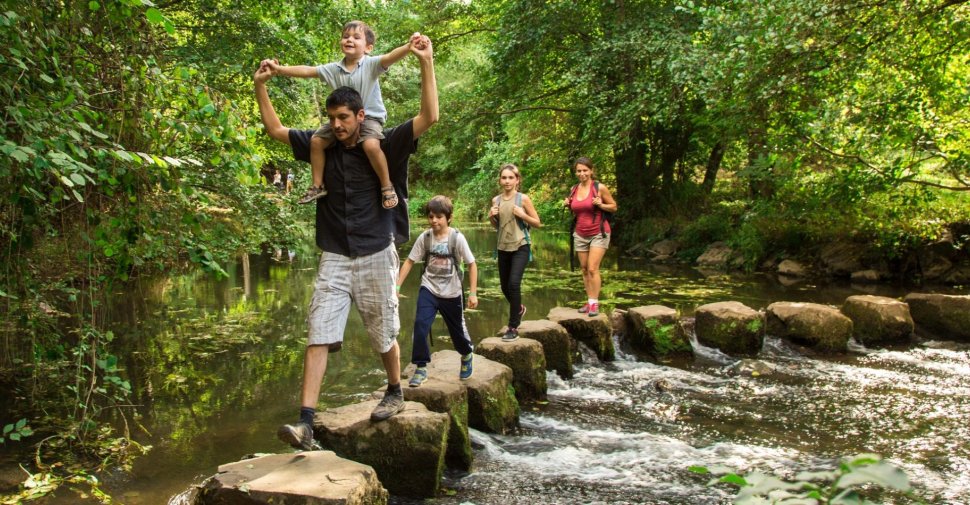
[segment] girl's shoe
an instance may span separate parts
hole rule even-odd
[[[327,195],[327,192],[324,187],[311,186],[304,195],[298,202],[300,204],[307,204],[312,202]]]
[[[578,312],[584,314],[588,313],[590,309],[590,304],[588,303],[586,303],[582,308],[578,309]]]
[[[399,202],[398,197],[395,190],[393,186],[387,186],[381,188],[382,196],[382,205],[384,209],[391,209],[397,206]]]
[[[594,304],[589,304],[589,307],[587,315],[590,317],[594,317],[599,315],[598,308],[599,303],[592,303]]]

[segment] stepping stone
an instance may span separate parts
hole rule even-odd
[[[651,305],[632,308],[627,313],[626,319],[629,336],[627,340],[632,346],[649,354],[654,358],[659,360],[675,356],[692,356],[692,349],[686,333],[681,325],[676,309],[658,305]]]
[[[520,332],[520,338],[510,342],[506,342],[496,337],[483,339],[476,348],[476,352],[487,358],[505,365],[511,368],[513,376],[513,384],[516,398],[520,403],[544,400],[547,392],[546,377],[546,364],[543,352],[543,344],[536,340],[522,337]]]
[[[505,434],[510,432],[518,427],[520,409],[512,386],[513,378],[512,370],[507,366],[476,354],[474,358],[474,372],[472,377],[464,381],[458,379],[460,364],[460,354],[452,350],[442,350],[432,354],[432,359],[428,366],[429,377],[436,377],[446,381],[454,381],[466,389],[468,398],[468,426],[486,432]],[[419,389],[426,387],[422,385]]]
[[[897,299],[881,296],[861,295],[847,297],[840,311],[853,321],[853,335],[857,340],[865,345],[903,343],[908,342],[914,331],[914,322],[907,304]]]
[[[591,348],[601,361],[613,361],[615,357],[615,351],[612,336],[612,330],[609,319],[604,312],[594,317],[590,317],[586,314],[581,314],[575,309],[563,307],[555,307],[549,312],[547,319],[559,324],[565,328],[572,338],[584,343]]]
[[[698,341],[703,345],[716,348],[732,356],[756,356],[760,351],[763,344],[765,328],[764,316],[759,312],[739,302],[731,301],[707,304],[698,307],[695,312],[695,330]]]
[[[769,305],[766,310],[767,333],[822,352],[846,352],[849,338],[853,332],[853,321],[836,308],[820,304],[796,302],[777,302]]]
[[[468,391],[456,376],[443,376],[430,374],[427,380],[419,387],[412,388],[407,386],[406,381],[402,382],[405,399],[423,404],[431,411],[447,414],[450,421],[446,457],[446,463],[449,467],[467,471],[471,470],[473,459],[470,437],[468,431],[469,422],[468,417]],[[404,371],[405,376],[410,378],[416,368],[412,363]],[[383,391],[378,391],[376,398],[383,397]]]
[[[571,338],[568,332],[562,325],[548,320],[531,320],[522,322],[518,329],[520,337],[538,341],[542,345],[545,362],[546,370],[555,370],[563,379],[571,379],[574,374],[573,363],[578,351],[575,340]]]
[[[371,400],[322,411],[315,415],[314,430],[317,439],[324,448],[333,450],[336,454],[373,467],[381,481],[391,494],[419,498],[434,497],[439,489],[444,468],[447,441],[450,421],[447,414],[432,412],[418,402],[406,402],[404,410],[384,421],[372,422],[369,415],[380,401]]]
[[[313,505],[321,504],[360,505],[387,504],[388,493],[378,480],[377,474],[373,467],[338,457],[333,451],[309,451],[297,453],[265,455],[219,466],[218,473],[203,483],[194,502],[203,505],[260,505],[264,504]]]

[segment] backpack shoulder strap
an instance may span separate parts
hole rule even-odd
[[[431,249],[433,245],[432,230],[428,229],[429,230],[425,230],[419,238],[419,240],[423,239],[425,251],[424,252],[424,262],[426,266],[431,253]]]

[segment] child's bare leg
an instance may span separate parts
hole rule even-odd
[[[398,198],[389,177],[389,171],[386,158],[380,147],[380,140],[371,138],[363,141],[363,147],[373,169],[379,178],[380,182],[382,197],[382,206],[386,209],[390,209],[398,206]]]
[[[312,184],[305,194],[298,202],[304,204],[309,203],[327,194],[323,182],[324,178],[325,156],[325,151],[331,143],[329,140],[316,136],[312,136],[310,144],[310,159],[312,180]]]

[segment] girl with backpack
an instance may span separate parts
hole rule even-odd
[[[599,296],[602,282],[599,269],[602,260],[609,246],[611,230],[610,219],[617,209],[617,205],[607,187],[594,180],[594,167],[590,158],[580,157],[573,164],[578,183],[571,190],[569,196],[564,200],[564,204],[575,216],[573,227],[572,239],[582,270],[584,287],[587,297],[587,303],[578,311],[592,317],[599,315]]]
[[[531,241],[529,231],[532,227],[541,228],[541,222],[529,196],[520,192],[521,175],[517,166],[513,164],[503,164],[499,172],[499,182],[502,192],[493,198],[488,217],[497,231],[497,260],[502,291],[509,304],[509,315],[506,334],[502,337],[503,341],[512,341],[518,338],[518,328],[526,309],[521,300],[521,282],[526,264],[531,258]]]

